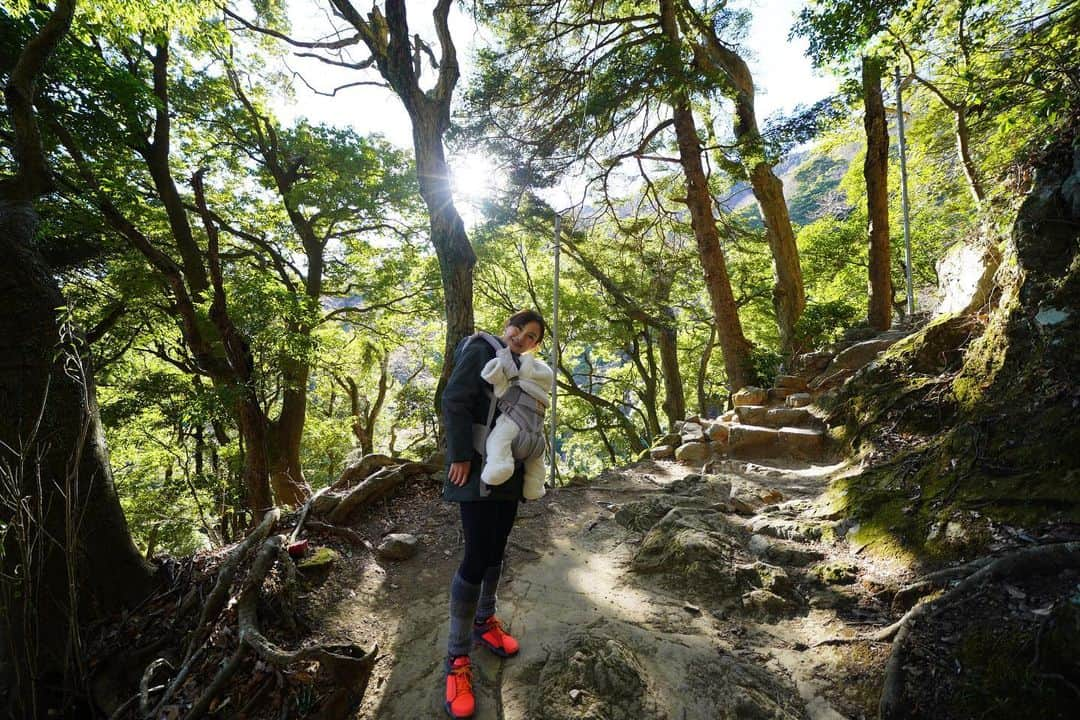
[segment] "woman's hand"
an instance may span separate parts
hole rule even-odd
[[[471,461],[456,462],[451,464],[448,474],[449,480],[453,485],[461,487],[467,484],[469,477],[471,465]]]

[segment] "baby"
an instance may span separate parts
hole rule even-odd
[[[501,413],[486,440],[485,464],[480,479],[488,485],[500,485],[513,475],[515,460],[524,460],[525,468],[523,495],[528,500],[538,499],[545,494],[544,481],[547,475],[544,460],[544,416],[550,397],[553,372],[543,361],[529,354],[516,355],[508,348],[503,348],[482,368],[481,377],[492,385]]]

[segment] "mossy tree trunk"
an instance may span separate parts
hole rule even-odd
[[[881,86],[882,62],[875,58],[863,57],[862,62],[862,77],[864,108],[864,124],[867,147],[864,165],[864,176],[867,188],[869,255],[869,278],[868,318],[872,328],[886,331],[891,326],[892,308],[891,304],[892,294],[888,196],[888,134]]]
[[[0,180],[0,290],[0,514],[4,532],[0,569],[0,685],[10,690],[4,702],[9,716],[42,717],[62,710],[86,675],[79,630],[86,622],[141,601],[152,588],[152,569],[133,544],[114,488],[97,407],[92,365],[80,337],[64,324],[59,309],[65,304],[54,277],[33,245],[39,221],[33,202],[53,190],[51,175],[40,141],[34,109],[35,86],[47,60],[69,30],[75,1],[59,0],[47,21],[23,49],[4,89],[15,138],[16,175]]]

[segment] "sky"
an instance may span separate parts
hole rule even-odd
[[[756,106],[759,123],[778,112],[789,112],[800,104],[807,105],[834,92],[838,84],[835,78],[815,75],[804,53],[805,43],[801,41],[789,42],[787,37],[794,18],[805,0],[741,0],[731,3],[731,7],[751,9],[753,18],[744,46],[757,89]],[[397,97],[390,90],[374,87],[357,87],[340,90],[333,98],[315,93],[298,80],[292,102],[282,104],[277,110],[283,122],[291,122],[300,117],[337,126],[351,126],[360,133],[381,133],[396,144],[411,148],[411,131],[408,117]],[[488,159],[478,156],[454,156],[448,157],[455,176],[455,194],[468,225],[475,219],[473,210],[492,185],[500,180]],[[359,75],[357,71],[333,68],[313,60],[293,57],[288,65],[321,92],[330,92],[336,86],[355,81]],[[462,70],[457,96],[467,81],[472,50],[482,31],[470,18],[456,10],[451,13],[451,31],[456,43]],[[314,3],[295,3],[292,17],[294,36],[312,38],[323,23],[321,18],[311,15]],[[434,34],[428,9],[434,2],[409,0],[410,29],[433,42]],[[357,8],[366,8],[367,2],[357,2]],[[431,83],[434,73],[429,71],[426,80]]]

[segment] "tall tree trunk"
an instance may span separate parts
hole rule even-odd
[[[970,128],[967,122],[967,108],[961,104],[953,108],[956,126],[956,137],[958,154],[973,197],[977,206],[981,205],[985,198],[985,191],[982,185],[976,165],[971,155],[970,146]]]
[[[435,405],[441,431],[441,395],[453,369],[453,351],[459,341],[474,332],[473,295],[473,270],[476,258],[453,200],[442,139],[450,126],[450,105],[460,71],[448,21],[451,0],[436,0],[432,15],[441,52],[434,86],[429,90],[422,89],[419,80],[422,65],[419,46],[415,48],[409,30],[405,0],[385,0],[385,17],[376,5],[367,17],[362,16],[350,0],[329,0],[338,13],[355,28],[370,51],[379,71],[399,98],[410,116],[420,192],[429,212],[431,240],[439,262],[446,308],[446,330],[443,368],[436,388]]]
[[[56,309],[65,305],[51,273],[32,246],[38,218],[30,203],[0,203],[0,305],[0,460],[4,485],[0,520],[7,525],[0,565],[0,684],[13,689],[7,700],[11,713],[44,716],[74,683],[75,664],[82,662],[78,630],[84,623],[140,601],[151,589],[152,570],[132,541],[113,483],[98,411],[90,357],[69,354],[80,341],[68,338],[68,350],[58,353],[62,330]]]
[[[774,278],[773,300],[783,352],[789,356],[794,352],[795,327],[805,307],[805,294],[796,242],[781,181],[773,172],[756,120],[755,93],[752,74],[743,58],[720,41],[713,27],[685,1],[682,7],[686,18],[698,32],[700,43],[692,43],[696,64],[708,74],[718,76],[719,88],[735,102],[734,136],[738,142],[740,163],[745,171],[765,222],[766,234],[773,260]]]
[[[671,103],[680,159],[686,182],[686,200],[703,270],[705,283],[712,305],[729,382],[733,391],[754,382],[754,373],[751,358],[751,345],[743,333],[715,221],[712,214],[712,200],[701,160],[701,144],[687,95],[681,91],[676,91]],[[681,44],[673,0],[660,0],[661,19],[664,32],[672,46],[677,48]],[[668,68],[673,78],[683,74],[683,68]],[[674,58],[678,58],[678,53],[670,53]]]
[[[413,114],[413,134],[420,193],[428,209],[431,239],[439,264],[444,294],[446,326],[443,367],[436,389],[436,408],[441,407],[441,395],[453,368],[453,351],[460,340],[474,332],[473,279],[476,257],[465,230],[463,222],[453,202],[448,165],[445,160],[441,131],[432,111]]]
[[[634,337],[630,350],[632,358],[642,380],[642,387],[638,389],[637,393],[645,408],[649,435],[653,437],[657,436],[661,431],[657,406],[657,369],[650,334],[652,329],[646,326],[640,334]],[[643,353],[638,337],[645,341],[645,347]],[[641,361],[644,355],[645,362]]]
[[[672,429],[675,422],[685,419],[686,415],[685,398],[679,364],[677,342],[677,328],[674,312],[670,307],[663,310],[670,320],[670,325],[660,328],[658,332],[658,344],[660,353],[662,373],[664,379],[665,397],[662,407],[668,421],[668,430]]]
[[[252,513],[251,521],[256,524],[274,504],[268,481],[270,470],[269,454],[270,430],[268,419],[260,406],[252,388],[246,388],[243,396],[236,404],[235,414],[237,418],[239,431],[244,447],[244,454],[242,468],[242,479],[248,507]]]
[[[3,708],[10,717],[64,715],[69,692],[86,676],[79,628],[88,621],[141,601],[151,589],[154,574],[132,541],[113,483],[97,406],[92,364],[80,339],[61,325],[57,310],[65,304],[53,276],[34,246],[39,220],[32,203],[54,187],[34,112],[35,87],[47,61],[69,30],[75,7],[74,0],[58,0],[47,20],[22,49],[3,89],[14,137],[15,176],[0,179],[0,333],[0,523],[5,524],[0,564],[0,686],[7,690]]]
[[[888,135],[881,86],[882,63],[874,58],[864,57],[862,61],[862,80],[865,112],[864,119],[867,147],[864,165],[864,174],[867,190],[869,250],[869,292],[868,319],[873,328],[886,331],[891,325],[892,309],[891,305],[892,291],[891,283],[888,193],[887,179],[888,171]]]
[[[715,325],[710,327],[710,335],[702,351],[696,379],[696,387],[699,412],[702,417],[706,417],[709,406],[708,399],[705,392],[705,380],[707,375],[709,362],[711,358],[712,352],[715,346],[717,337]]]
[[[735,390],[754,382],[754,372],[750,355],[751,345],[744,336],[711,208],[712,204],[700,156],[701,148],[689,102],[680,98],[673,107],[680,157],[686,179],[687,201],[706,285],[711,301],[730,387]]]
[[[307,393],[306,388],[308,363],[301,363],[303,372],[295,375],[287,375],[286,381],[289,385],[285,390],[281,409],[277,418],[269,424],[268,435],[269,477],[274,496],[278,503],[298,507],[310,496],[310,488],[305,480],[300,457],[300,453],[306,416]]]

